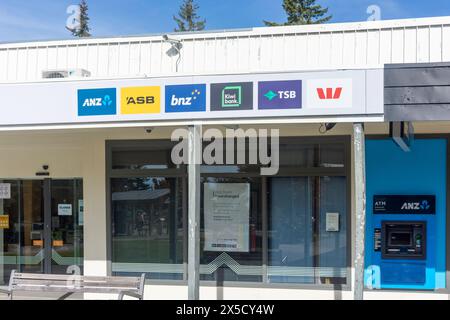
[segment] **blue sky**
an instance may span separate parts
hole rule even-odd
[[[172,16],[176,13],[182,0],[87,0],[90,7],[91,26],[93,35],[98,37],[105,36],[130,35],[171,32],[175,26]],[[0,42],[20,41],[46,39],[62,39],[71,37],[65,27],[68,16],[66,10],[69,5],[78,3],[78,0],[0,0]],[[281,22],[285,22],[285,15],[281,6],[282,0],[196,0],[200,7],[199,15],[207,19],[207,29],[212,30],[237,28],[256,27],[263,25],[262,20],[267,20]],[[318,0],[318,3],[328,7],[333,15],[332,22],[364,21],[369,16],[366,12],[368,5],[377,4],[381,9],[382,19],[394,19],[450,15],[450,0]]]

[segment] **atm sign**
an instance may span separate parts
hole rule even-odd
[[[434,195],[375,195],[373,201],[373,213],[376,214],[436,214],[436,201]]]

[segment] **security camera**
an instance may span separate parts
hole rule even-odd
[[[147,128],[145,128],[146,133],[151,134],[149,133],[153,133],[151,132],[155,129],[151,127]]]
[[[42,166],[43,170],[47,170],[46,171],[49,169],[49,165],[44,165]]]

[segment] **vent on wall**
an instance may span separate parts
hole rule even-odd
[[[68,78],[81,78],[90,77],[91,73],[88,71],[84,69],[68,69],[64,70],[47,70],[42,72],[42,78],[45,79],[49,79]]]

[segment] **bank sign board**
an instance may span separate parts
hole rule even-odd
[[[102,123],[139,121],[167,121],[180,120],[184,122],[203,120],[272,118],[277,119],[307,119],[310,123],[314,117],[333,117],[334,122],[338,122],[340,117],[381,117],[384,111],[383,98],[383,69],[370,69],[368,70],[343,70],[301,73],[272,73],[144,78],[134,79],[61,81],[52,81],[28,84],[12,84],[0,85],[0,94],[2,105],[11,107],[0,108],[0,126],[16,125]]]
[[[373,199],[373,213],[376,214],[436,214],[436,202],[435,195],[375,195]]]

